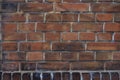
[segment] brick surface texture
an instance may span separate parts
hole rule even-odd
[[[0,80],[120,80],[120,0],[0,0]]]

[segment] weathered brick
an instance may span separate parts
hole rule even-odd
[[[90,31],[92,32],[97,31],[97,32],[102,31],[102,24],[98,23],[74,23],[73,26],[73,31],[79,31],[83,32]]]
[[[17,43],[13,42],[6,42],[2,43],[2,50],[5,51],[16,51],[17,49]]]
[[[86,13],[82,14],[84,13],[80,14],[80,18],[79,16],[80,21],[95,21],[95,17],[94,14]]]
[[[28,52],[26,55],[28,61],[32,61],[43,60],[43,53],[41,52]]]
[[[120,5],[118,3],[114,4],[110,3],[93,3],[92,6],[92,8],[91,8],[93,12],[119,12]],[[109,5],[109,6],[108,7],[108,5]]]
[[[113,60],[120,60],[120,52],[114,52],[113,55]]]
[[[115,33],[114,38],[115,41],[120,41],[120,33]]]
[[[115,61],[111,62],[106,62],[105,65],[106,66],[105,69],[108,70],[120,70],[120,66],[119,68],[120,64],[119,60],[118,62],[116,62],[118,61]]]
[[[38,23],[37,30],[38,31],[70,31],[70,24],[66,23],[61,24],[57,23],[48,23],[44,24],[42,23]]]
[[[32,32],[35,31],[35,24],[33,23],[20,23],[18,27],[18,31],[28,33],[28,32]]]
[[[104,53],[106,52],[102,53],[98,52],[100,53],[96,53],[96,60],[112,60],[112,53]]]
[[[62,15],[59,13],[48,13],[50,14],[46,14],[46,22],[58,22],[62,21]]]
[[[99,42],[97,43],[93,42],[95,43],[88,43],[87,46],[87,50],[110,50],[108,51],[116,50],[120,50],[120,44],[118,43],[108,43],[102,42],[104,43]]]
[[[70,73],[66,72],[65,72],[61,74],[63,75],[62,76],[63,80],[70,80]]]
[[[32,33],[28,33],[27,36],[27,40],[34,41],[42,41],[43,39],[43,34],[40,32],[30,32]]]
[[[56,32],[46,32],[45,35],[45,40],[48,41],[60,41],[60,33]]]
[[[61,0],[46,0],[46,2],[61,2]]]
[[[73,52],[67,53],[68,52],[64,53],[61,53],[61,56],[62,60],[68,61],[66,60],[70,61],[74,60],[73,61],[78,60],[77,56],[78,58],[78,53]]]
[[[70,14],[64,13],[62,15],[62,22],[78,22],[78,14],[72,14],[68,13]]]
[[[119,80],[119,73],[115,72],[112,72],[111,75],[111,79],[114,80]]]
[[[60,53],[58,52],[46,52],[45,55],[45,60],[60,60],[61,58]]]
[[[5,71],[18,71],[19,69],[19,64],[15,62],[11,62],[9,63],[3,63],[2,66],[2,70]]]
[[[79,3],[81,1],[79,0],[63,0],[63,2],[68,3]]]
[[[92,77],[93,75],[93,80],[100,80],[100,73],[96,73],[98,72],[94,73],[93,73]]]
[[[20,68],[21,66],[21,70],[26,71],[34,71],[36,68],[36,63],[28,62],[23,62],[25,63],[21,63]]]
[[[72,62],[71,65],[71,69],[74,70],[103,70],[103,66],[104,68],[103,63],[99,62]]]
[[[103,13],[99,13],[97,14],[96,15],[96,20],[99,21],[112,21],[113,19],[113,15],[111,14]]]
[[[2,27],[3,26],[2,30],[4,30],[2,31],[6,33],[7,32],[16,32],[17,30],[17,24],[13,23],[3,23]]]
[[[78,33],[76,32],[64,32],[66,33],[62,33],[62,40],[78,40]]]
[[[53,43],[52,50],[58,51],[62,51],[60,50],[65,51],[75,51],[84,50],[85,49],[84,44],[80,43],[70,43],[72,42],[66,43],[62,43],[58,42],[60,43]]]
[[[51,76],[50,73],[43,73],[42,77],[43,75],[43,80],[51,80]]]
[[[47,62],[45,63],[38,63],[37,66],[37,70],[69,70],[69,63],[67,62]]]
[[[7,21],[10,22],[14,22],[12,21],[17,22],[24,22],[25,20],[25,14],[21,13],[5,13],[3,14],[2,15],[2,21],[7,22]]]
[[[91,32],[87,33],[89,32],[81,32],[79,35],[79,39],[82,40],[95,40],[95,34],[93,33],[89,33]]]
[[[27,38],[26,37],[24,33],[12,32],[5,32],[7,33],[3,33],[3,40],[6,41],[23,41]]]
[[[42,14],[29,14],[28,17],[28,21],[31,22],[43,22],[44,20],[44,15]]]
[[[55,10],[58,11],[88,11],[89,7],[89,4],[87,3],[81,3],[77,4],[69,3],[61,3],[63,4],[59,3],[57,5],[56,3]]]
[[[105,26],[105,31],[116,32],[118,31],[119,33],[120,29],[120,23],[106,23]]]
[[[54,10],[53,9],[53,5],[48,3],[38,3],[28,2],[30,3],[25,3],[20,5],[20,9],[23,11],[28,12],[40,12],[38,11],[46,12]]]
[[[22,52],[11,52],[7,53],[4,53],[3,56],[4,61],[5,60],[16,61],[25,60],[26,58],[26,53]],[[12,57],[11,58],[11,56],[12,56]]]
[[[120,13],[115,13],[114,16],[114,20],[118,22],[120,21]]]
[[[94,53],[90,52],[80,52],[79,55],[79,60],[81,61],[94,60]]]
[[[97,36],[97,40],[101,40],[99,41],[106,40],[112,40],[112,34],[110,33],[98,33]]]

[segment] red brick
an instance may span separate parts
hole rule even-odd
[[[18,27],[18,31],[23,32],[27,32],[25,33],[35,31],[35,24],[33,23],[20,23]]]
[[[105,65],[105,69],[108,70],[120,70],[120,62],[118,61],[115,61],[111,62],[106,62]]]
[[[31,50],[35,51],[42,50],[50,50],[50,44],[45,42],[46,43],[39,42],[35,42],[37,43],[32,43],[31,46]]]
[[[70,24],[64,23],[65,24],[53,23],[48,23],[44,24],[42,23],[38,23],[37,30],[38,31],[70,31]]]
[[[26,53],[22,52],[8,52],[10,53],[5,53],[4,56],[3,60],[4,59],[5,60],[16,61],[25,60],[26,58]],[[12,57],[11,58],[11,56],[12,56]]]
[[[62,2],[71,3],[79,3],[81,1],[79,0],[65,0]]]
[[[61,53],[61,56],[62,60],[68,61],[72,61],[73,59],[73,61],[78,60],[78,53],[72,52],[68,53],[68,52],[64,53]]]
[[[8,63],[3,63],[2,66],[2,70],[5,71],[18,71],[19,69],[19,64],[15,62],[10,62]]]
[[[110,33],[98,33],[97,36],[97,40],[112,40],[112,34]]]
[[[56,32],[58,33],[54,32],[46,32],[45,35],[45,40],[48,41],[59,41],[60,39],[60,33]]]
[[[5,32],[7,33],[3,33],[3,40],[8,41],[22,41],[26,39],[26,37],[24,33],[11,32]]]
[[[99,21],[112,21],[113,19],[113,15],[112,14],[104,13],[99,13],[97,14],[96,15],[96,20]]]
[[[92,11],[99,12],[104,12],[102,11],[107,12],[119,12],[120,5],[119,4],[105,3],[93,3],[92,5],[92,9],[91,7]],[[108,7],[108,5],[109,5],[109,6]]]
[[[30,32],[32,33],[28,33],[27,36],[27,40],[33,41],[37,40],[35,41],[40,41],[41,40],[42,42],[43,38],[43,34],[40,32]]]
[[[108,43],[102,42],[104,43],[88,43],[87,46],[87,50],[109,50],[110,51],[115,50],[119,50],[120,48],[120,44],[118,43]]]
[[[49,22],[60,22],[62,19],[62,15],[59,13],[48,13],[50,14],[46,14],[46,21]]]
[[[105,53],[96,53],[96,60],[112,60],[112,53],[107,53],[103,52]]]
[[[65,51],[75,51],[84,50],[85,49],[83,44],[81,43],[71,43],[73,42],[65,43],[61,43],[57,42],[59,43],[55,43],[51,44],[54,46],[52,46],[52,50],[58,51],[62,51],[60,50]]]
[[[32,61],[43,60],[43,53],[41,52],[27,52],[26,56],[28,61]]]
[[[79,60],[81,61],[94,60],[94,53],[90,52],[80,52],[79,55]]]
[[[115,41],[120,41],[120,33],[115,33],[114,38]]]
[[[50,44],[45,42],[35,42],[31,43],[23,42],[24,43],[20,43],[20,50],[23,51],[35,51],[46,50],[50,50]]]
[[[102,31],[102,24],[98,23],[74,23],[73,26],[73,31],[80,31],[84,32],[89,31],[93,32],[94,31],[98,31],[96,32]]]
[[[11,42],[4,42],[3,44],[2,42],[2,47],[3,51],[16,51],[17,49],[17,43]]]
[[[25,3],[20,5],[20,9],[23,11],[32,12],[36,12],[43,11],[41,12],[52,11],[53,9],[53,5],[48,3],[38,3],[28,2],[30,3]]]
[[[25,15],[21,13],[4,13],[3,16],[3,20],[1,21],[6,21],[13,22],[11,21],[20,22],[23,21],[21,22],[25,21]]]
[[[45,0],[48,2],[61,2],[61,0]]]
[[[118,23],[106,23],[105,26],[105,31],[110,31],[114,32],[118,31],[119,33],[120,29],[120,24]]]
[[[78,40],[78,33],[76,32],[64,32],[66,33],[62,33],[62,40]]]
[[[95,18],[94,14],[86,13],[82,14],[84,13],[80,14],[80,21],[95,21]]]
[[[88,73],[82,73],[83,80],[90,80],[90,74]]]
[[[74,70],[103,70],[103,63],[99,62],[72,62],[71,65],[71,69]]]
[[[81,32],[80,35],[79,39],[82,40],[95,40],[95,34],[93,33],[89,33],[91,32],[87,33],[89,32]]]
[[[89,4],[87,3],[81,3],[77,4],[69,3],[58,3],[60,4],[56,4],[55,9],[57,11],[88,11],[89,7]]]
[[[34,70],[32,71],[36,70],[36,63],[28,62],[23,62],[25,63],[21,63],[20,68],[21,66],[21,70],[26,71],[30,71]]]
[[[120,60],[120,52],[114,52],[113,55],[113,60]]]
[[[6,32],[4,33],[9,32],[16,32],[17,30],[17,24],[13,23],[3,23],[2,27],[3,25],[3,32]]]
[[[61,60],[61,56],[59,52],[46,52],[45,55],[45,60]]]
[[[28,21],[33,22],[43,22],[44,20],[44,15],[42,14],[32,14],[28,15]]]
[[[37,70],[69,70],[69,63],[67,62],[47,62],[45,63],[38,63],[37,68]]]
[[[63,14],[62,15],[62,21],[65,22],[77,22],[78,20],[78,14],[72,14],[68,13],[70,14],[65,13]]]

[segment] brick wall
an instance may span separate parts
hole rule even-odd
[[[120,0],[0,0],[0,29],[0,80],[120,80]]]

